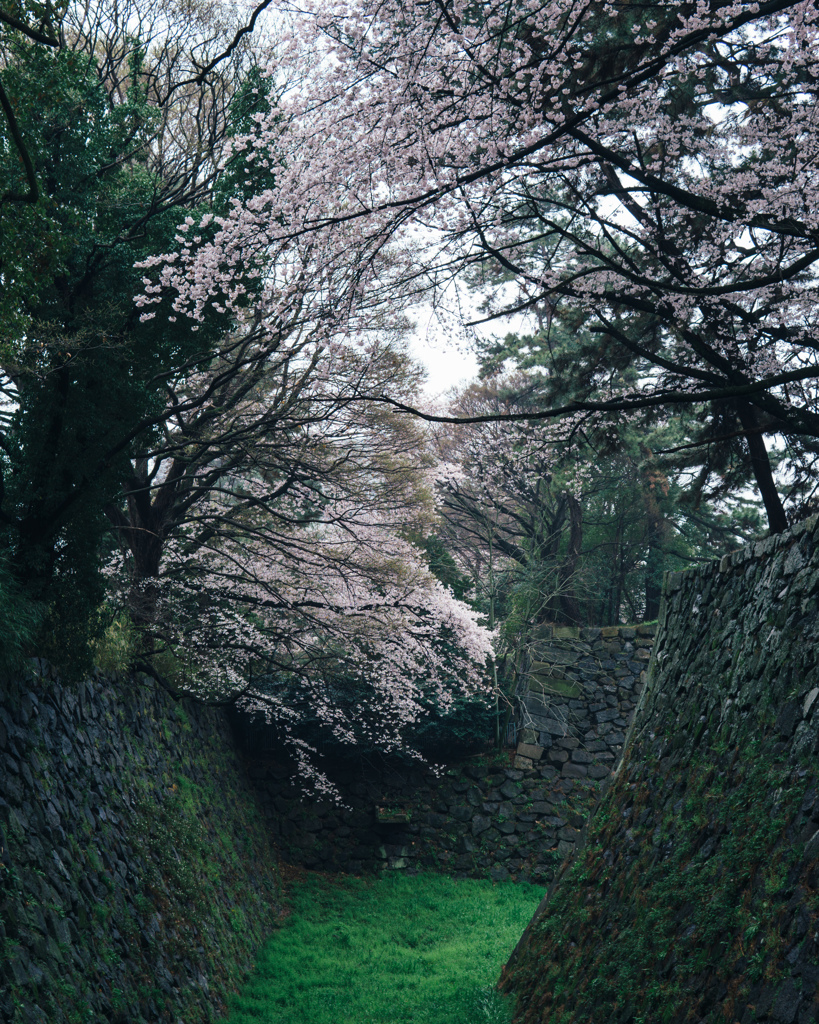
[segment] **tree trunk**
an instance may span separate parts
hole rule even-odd
[[[581,608],[576,596],[576,576],[580,559],[583,538],[582,511],[579,501],[572,495],[567,492],[566,497],[569,515],[569,538],[567,555],[560,573],[561,587],[560,601],[566,623],[572,625],[580,625],[583,618]]]
[[[759,431],[759,415],[757,410],[747,403],[737,402],[737,412],[746,434],[752,470],[765,507],[771,534],[784,532],[788,527],[788,521],[774,480],[769,456],[764,441],[763,435]]]
[[[106,509],[108,516],[131,553],[134,567],[132,587],[129,596],[129,607],[135,624],[148,627],[154,622],[159,592],[158,581],[162,556],[172,515],[174,503],[184,480],[184,465],[175,460],[167,477],[160,485],[152,485],[149,477],[147,460],[141,459],[135,465],[133,475],[127,486],[126,498],[127,515],[114,505]]]
[[[653,621],[658,618],[662,591],[662,581],[661,577],[663,562],[663,551],[657,543],[659,536],[652,523],[649,527],[649,545],[646,559],[645,582],[645,600],[644,621]]]

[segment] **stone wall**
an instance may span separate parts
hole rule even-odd
[[[359,873],[386,869],[441,870],[464,876],[546,882],[553,878],[560,860],[570,852],[597,793],[598,783],[588,779],[572,779],[561,775],[556,766],[548,764],[523,770],[511,767],[508,755],[501,762],[478,758],[444,769],[441,775],[406,763],[324,765],[341,793],[345,806],[320,800],[300,799],[290,781],[290,767],[268,759],[256,759],[248,765],[249,774],[256,782],[275,842],[285,860],[315,869]]]
[[[285,859],[311,868],[357,872],[390,869],[436,868],[476,877],[549,882],[562,859],[571,853],[586,816],[596,800],[599,785],[619,759],[625,732],[641,687],[656,626],[541,630],[534,648],[535,657],[519,707],[520,740],[515,758],[475,758],[445,767],[441,774],[402,761],[332,761],[324,765],[345,806],[301,798],[290,783],[291,768],[286,762],[256,757],[249,766],[276,841]],[[386,821],[390,809],[402,820]]]
[[[619,770],[615,773],[572,858],[563,867],[505,970],[503,986],[517,997],[516,1021],[535,1022],[727,1021],[802,1024],[819,1019],[819,527],[816,516],[784,535],[758,542],[717,562],[666,577],[660,626],[645,685]]]
[[[519,755],[552,762],[566,777],[604,779],[613,765],[619,761],[626,731],[640,693],[656,630],[656,624],[596,628],[540,627],[531,651],[526,691],[518,701]]]
[[[254,795],[233,752],[232,737],[221,712],[174,701],[146,677],[94,678],[69,688],[40,665],[28,680],[5,686],[0,707],[0,855],[0,1019],[6,1024],[157,1024],[161,1021],[193,1023],[215,1020],[251,965],[256,950],[272,928],[278,913],[278,869]]]

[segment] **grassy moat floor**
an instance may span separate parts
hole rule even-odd
[[[242,993],[233,1000],[227,1024],[504,1024],[510,1020],[510,1005],[493,989],[500,971],[545,891],[539,886],[451,878],[432,874],[409,876],[396,873],[372,879],[304,873],[290,885],[288,915],[260,953],[255,971]]]

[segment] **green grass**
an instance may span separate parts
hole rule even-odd
[[[254,974],[242,994],[234,999],[228,1024],[439,1024],[507,1024],[512,1007],[493,989],[501,969],[544,893],[540,887],[453,879],[437,875],[406,876],[393,874],[374,880],[313,876],[294,887],[290,895],[291,915],[263,949]]]

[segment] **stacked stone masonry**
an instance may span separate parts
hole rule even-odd
[[[404,762],[340,765],[331,761],[324,766],[340,795],[342,806],[325,801],[305,799],[292,783],[290,767],[273,759],[256,759],[247,766],[257,785],[272,833],[285,859],[313,868],[354,872],[400,869],[436,868],[474,877],[511,878],[541,883],[551,881],[560,862],[572,852],[588,812],[597,798],[600,783],[616,765],[645,673],[656,626],[645,626],[577,630],[540,628],[526,690],[519,703],[520,741],[512,760],[479,758],[446,767],[441,775]]]
[[[357,873],[385,870],[441,870],[464,876],[549,882],[561,859],[570,853],[597,794],[598,784],[592,780],[565,778],[553,764],[526,770],[478,759],[446,768],[441,775],[402,763],[331,770],[331,776],[340,791],[345,807],[326,801],[303,800],[295,793],[287,765],[257,760],[248,765],[250,776],[256,781],[274,839],[284,859],[314,869]]]
[[[570,862],[565,863],[507,966],[502,984],[517,998],[516,1022],[542,1024],[548,1021],[699,1022],[806,1024],[819,1020],[819,519],[815,516],[790,530],[691,571],[667,575],[658,632],[646,681],[618,770],[611,777]]]
[[[179,1024],[196,1024],[221,1017],[228,996],[242,981],[258,948],[274,925],[280,910],[276,861],[253,792],[238,763],[230,730],[221,712],[173,700],[146,677],[95,678],[66,686],[40,663],[28,679],[4,684],[0,720],[0,1020],[5,1024]]]
[[[642,686],[656,630],[656,624],[596,628],[540,627],[533,645],[525,692],[518,702],[519,756],[554,764],[565,777],[603,779],[620,759],[623,744]],[[522,768],[527,766],[525,761],[518,761]]]

